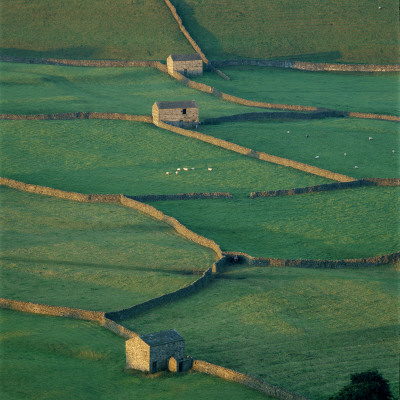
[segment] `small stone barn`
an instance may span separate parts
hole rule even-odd
[[[170,55],[167,59],[167,65],[168,73],[172,75],[176,71],[183,74],[188,75],[202,75],[203,71],[203,62],[199,54],[195,53],[195,54],[180,55],[174,54]]]
[[[184,356],[184,340],[175,329],[134,337],[126,341],[126,368],[138,370],[145,372],[154,373],[168,369],[172,371],[179,372],[186,371],[191,368],[192,362],[191,358]]]
[[[194,100],[189,101],[161,102],[156,102],[153,104],[152,111],[153,121],[156,123],[160,121],[173,125],[183,127],[197,127],[199,120],[199,110],[197,104]]]

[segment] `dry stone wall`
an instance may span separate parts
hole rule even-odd
[[[289,267],[312,268],[340,268],[355,267],[376,266],[390,264],[398,264],[400,261],[400,252],[398,252],[386,255],[382,255],[364,258],[335,260],[319,260],[285,259],[254,257],[244,253],[236,252],[223,252],[224,255],[227,261],[232,264],[244,264],[252,266],[264,267]]]
[[[203,361],[194,359],[193,362],[193,370],[215,376],[230,381],[239,383],[271,396],[284,400],[307,400],[307,398],[299,395],[297,395],[279,387],[271,385],[259,379],[254,378],[254,377],[237,372],[233,370],[216,365]]]
[[[237,66],[242,66],[246,65],[253,66],[274,67],[279,68],[286,68],[311,71],[323,71],[346,72],[396,72],[400,71],[400,64],[394,64],[379,65],[375,64],[349,64],[327,63],[318,63],[295,61],[266,60],[258,59],[240,59],[236,60],[210,61],[211,64],[216,67]]]
[[[141,202],[166,201],[171,200],[178,200],[201,199],[217,199],[232,198],[232,194],[225,192],[216,192],[212,193],[188,193],[164,195],[153,195],[131,196],[125,196],[131,199]]]

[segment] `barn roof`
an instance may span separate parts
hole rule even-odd
[[[165,102],[156,102],[158,109],[166,109],[185,108],[198,108],[197,103],[193,100],[189,100],[191,101],[185,101]]]
[[[176,330],[172,329],[170,330],[153,333],[139,336],[145,343],[151,346],[155,346],[184,340]]]
[[[195,54],[172,54],[170,55],[173,61],[189,61],[198,60],[202,60],[201,56],[197,53],[193,53]]]

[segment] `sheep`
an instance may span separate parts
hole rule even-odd
[[[212,168],[208,167],[208,171],[212,171]]]
[[[290,132],[288,129],[287,133],[289,134]]]
[[[347,156],[347,153],[344,153],[344,156]]]
[[[179,171],[176,171],[175,174],[178,175],[179,173]]]
[[[181,171],[181,168],[177,168],[177,171]]]
[[[188,171],[188,168],[184,167],[183,169],[184,171]]]
[[[170,172],[167,172],[164,174],[169,175],[170,175]]]
[[[306,137],[307,138],[311,137],[307,134]]]
[[[373,140],[373,137],[370,137],[367,139],[372,140]]]
[[[315,159],[319,159],[321,157],[317,155],[316,157],[315,155]]]
[[[195,170],[194,166],[193,168],[192,166],[191,170]]]
[[[392,153],[395,153],[395,150],[393,148]]]
[[[353,168],[358,169],[359,167],[357,165]]]

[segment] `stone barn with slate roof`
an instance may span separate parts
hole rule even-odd
[[[195,53],[196,54],[180,55],[174,54],[170,55],[167,59],[167,65],[168,73],[172,75],[176,71],[183,74],[188,75],[202,75],[203,71],[203,62],[199,54]]]
[[[179,372],[185,371],[191,368],[191,358],[184,358],[184,340],[175,329],[134,337],[126,341],[126,369],[132,369],[139,370],[144,372],[155,373],[159,371],[170,369]]]
[[[199,120],[199,110],[197,104],[194,100],[189,101],[161,102],[156,102],[153,104],[152,111],[153,121],[156,123],[160,121],[173,125],[181,127],[197,127]]]

